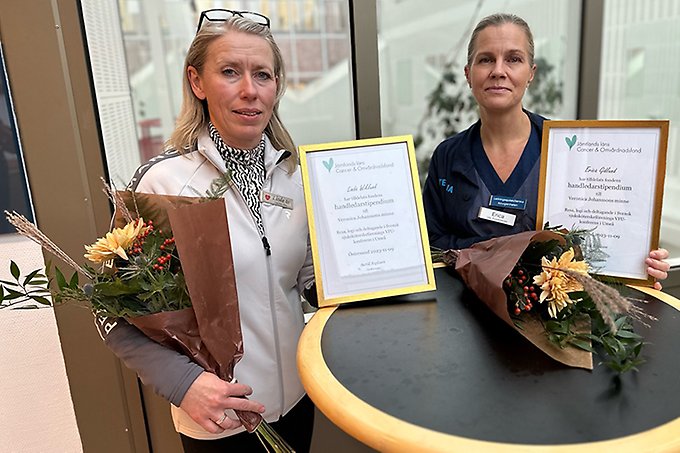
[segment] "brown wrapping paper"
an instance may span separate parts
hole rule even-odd
[[[206,369],[216,369],[220,366],[210,354],[200,335],[196,317],[192,308],[187,308],[182,310],[167,312],[162,312],[154,314],[129,318],[128,321],[139,329],[147,336],[153,340],[169,348],[173,349],[186,355],[202,367]]]
[[[166,196],[121,191],[121,196],[133,216],[137,213],[146,220],[152,220],[156,229],[172,231],[192,304],[192,308],[127,319],[150,338],[157,342],[188,356],[198,364],[227,382],[232,382],[234,367],[243,355],[243,345],[231,245],[224,199],[208,200],[194,197]],[[262,419],[260,415],[252,412],[235,411],[249,433],[254,431]],[[121,214],[116,212],[116,227],[126,224]]]
[[[224,200],[221,199],[167,210],[193,308],[196,317],[200,336],[208,351],[220,366],[212,371],[225,381],[232,381],[234,364],[242,357],[243,349],[236,285]]]
[[[562,236],[550,231],[531,231],[495,238],[475,244],[469,248],[460,250],[454,267],[465,283],[493,312],[537,347],[554,359],[569,366],[589,369],[593,368],[592,353],[574,347],[560,348],[549,341],[538,315],[520,315],[521,325],[515,325],[508,311],[507,296],[503,288],[503,281],[511,272],[530,243],[534,241],[544,241],[556,239],[564,243]],[[582,327],[585,331],[590,331],[590,320],[584,320]]]

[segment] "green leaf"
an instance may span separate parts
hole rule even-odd
[[[44,287],[32,287],[26,291],[26,295],[30,296],[37,295],[49,295],[51,294],[49,290]]]
[[[96,284],[95,287],[97,292],[103,296],[112,296],[133,295],[139,293],[140,291],[139,285],[135,284],[136,282],[132,281],[126,282],[120,280],[116,280],[112,282],[108,282],[104,284]]]
[[[620,342],[614,338],[607,336],[603,337],[603,344],[607,351],[612,355],[619,355],[623,348]]]
[[[18,265],[12,260],[10,263],[10,270],[13,277],[18,281],[20,276],[20,270]]]
[[[11,290],[9,290],[7,295],[4,296],[4,300],[14,300],[19,298],[24,297],[24,294]]]
[[[626,316],[620,316],[622,317],[617,318],[614,323],[617,329],[622,329],[624,325],[627,321],[628,320]]]
[[[55,267],[55,274],[58,287],[61,290],[68,286],[65,278],[63,274],[59,269]]]
[[[79,281],[78,272],[74,272],[70,280],[69,285],[70,288],[77,288],[79,283]]]
[[[31,298],[37,302],[44,305],[50,306],[51,304],[50,300],[44,297],[38,296],[32,296]]]
[[[595,350],[594,350],[589,342],[584,340],[577,339],[573,339],[568,342],[572,345],[579,348],[592,353],[595,353]]]
[[[567,322],[548,321],[547,323],[546,321],[546,329],[550,332],[562,334],[567,334],[569,331],[569,323]]]
[[[24,278],[23,283],[24,286],[29,284],[34,277],[40,272],[40,269],[36,269],[30,273]]]
[[[642,342],[641,342],[637,344],[633,349],[634,356],[636,357],[640,354],[643,344]]]
[[[619,330],[616,334],[616,337],[631,339],[642,340],[642,336],[631,331],[621,329],[623,330]]]
[[[4,280],[0,280],[0,283],[8,286],[12,286],[15,287],[20,288],[20,285],[16,282],[8,281]]]

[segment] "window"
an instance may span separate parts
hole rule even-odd
[[[132,119],[124,118],[132,124],[139,156],[121,156],[107,155],[112,178],[117,183],[128,180],[136,166],[161,152],[164,141],[169,137],[182,101],[182,69],[187,49],[194,35],[198,16],[203,9],[218,8],[259,11],[270,16],[273,33],[286,61],[288,89],[280,105],[280,115],[297,144],[354,139],[354,129],[349,62],[349,41],[348,0],[296,0],[188,1],[170,0],[143,2],[136,0],[120,0],[118,4],[121,35],[118,39],[113,33],[102,42],[107,46],[124,46],[125,64],[119,64],[116,71],[129,81],[128,105],[124,109],[132,115]],[[88,18],[94,24],[102,13],[88,15],[88,10],[97,7],[98,3],[90,0],[84,8],[91,56],[95,54],[92,43],[103,31],[89,29]],[[97,83],[98,75],[94,67],[95,85],[101,109],[105,97]],[[130,168],[111,170],[113,162],[124,160]],[[102,128],[106,130],[106,120],[102,117]],[[101,52],[106,58],[110,58],[110,52]],[[110,80],[112,71],[108,71],[106,78]],[[108,154],[113,147],[106,146]],[[92,59],[95,67],[96,54]]]
[[[598,115],[600,119],[670,119],[669,144],[667,154],[664,198],[660,236],[661,247],[669,249],[673,263],[680,263],[680,206],[677,202],[680,197],[680,147],[678,143],[678,125],[680,121],[680,44],[680,4],[675,1],[641,2],[628,0],[604,2],[603,41]]]
[[[425,177],[430,156],[436,146],[442,139],[466,128],[478,119],[476,105],[466,84],[464,74],[469,36],[477,22],[485,16],[498,12],[514,13],[525,19],[531,28],[535,43],[535,58],[538,69],[536,77],[524,99],[526,108],[554,119],[574,119],[576,114],[576,104],[580,19],[580,3],[564,0],[547,2],[539,0],[499,1],[466,1],[434,0],[424,3],[418,0],[378,0],[379,39],[382,131],[385,136],[392,135],[413,134],[421,179]]]
[[[8,81],[6,74],[3,54],[0,46],[0,213],[6,211],[16,211],[32,221],[33,217],[29,198],[23,162],[12,105]],[[2,214],[0,218],[0,233],[14,233],[15,229]]]
[[[644,79],[645,57],[644,49],[635,48],[629,50],[627,53],[627,72],[625,81],[626,87],[626,95],[630,97],[638,97],[642,95],[644,90]]]

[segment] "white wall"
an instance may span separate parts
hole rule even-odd
[[[82,448],[66,374],[53,308],[27,309],[3,308],[0,312],[0,453],[82,452]],[[0,279],[10,280],[9,262],[14,259],[25,274],[44,265],[39,246],[17,235],[7,234],[0,236]]]

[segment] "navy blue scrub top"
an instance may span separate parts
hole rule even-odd
[[[423,193],[424,206],[431,246],[441,249],[461,249],[486,239],[535,229],[540,167],[540,157],[543,117],[525,111],[531,121],[532,129],[523,153],[508,180],[504,184],[499,178],[483,149],[480,132],[481,121],[456,135],[445,140],[438,146],[433,155]],[[492,209],[510,213],[516,216],[513,226],[478,218],[480,207],[490,207],[490,195],[503,196],[526,201],[525,209],[515,209],[503,207],[493,207]]]

